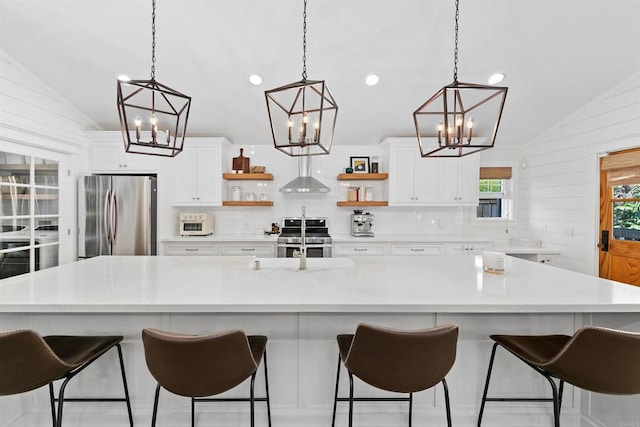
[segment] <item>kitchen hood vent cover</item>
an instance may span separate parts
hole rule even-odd
[[[330,188],[311,176],[311,169],[310,165],[311,161],[311,156],[298,157],[299,176],[294,179],[278,190],[281,192],[286,193],[327,193],[331,191]]]

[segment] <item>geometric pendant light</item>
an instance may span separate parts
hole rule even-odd
[[[271,130],[275,148],[290,156],[308,156],[329,154],[333,140],[338,107],[324,80],[307,80],[306,65],[306,16],[307,0],[304,0],[303,25],[303,63],[302,80],[273,89],[265,91],[265,95]]]
[[[183,147],[190,106],[191,98],[155,80],[155,18],[156,0],[152,0],[152,57],[151,80],[136,80],[118,79],[117,88],[117,100],[122,134],[126,152],[132,153],[172,157],[180,153]]]
[[[456,0],[454,65],[453,82],[445,86],[430,98],[413,113],[416,132],[422,157],[460,157],[493,147],[501,117],[508,88],[503,87],[457,82],[459,0]]]

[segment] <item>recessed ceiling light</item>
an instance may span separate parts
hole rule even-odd
[[[118,75],[117,79],[120,81],[127,82],[131,80],[127,75],[121,74],[122,75]]]
[[[490,76],[490,78],[488,80],[488,84],[493,85],[494,85],[501,82],[504,78],[506,76],[502,73],[497,73]]]
[[[368,86],[372,86],[376,85],[379,81],[379,77],[378,76],[374,74],[371,74],[366,77],[365,82]]]
[[[252,85],[257,86],[262,84],[263,80],[261,76],[256,74],[253,74],[249,76],[249,80]]]

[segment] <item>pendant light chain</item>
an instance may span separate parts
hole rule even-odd
[[[454,81],[457,82],[458,62],[458,37],[459,23],[458,25],[459,19],[459,0],[456,0],[455,4],[456,8],[455,19],[455,37],[454,60]]]
[[[306,64],[306,46],[307,48],[306,40],[307,24],[306,26],[307,10],[307,0],[304,0],[303,23],[303,62],[302,81],[306,81],[307,79]]]
[[[156,0],[152,0],[152,57],[151,76],[151,80],[155,80],[155,64],[156,60],[155,53],[155,48],[156,44],[155,40],[156,30],[155,26],[156,10]]]

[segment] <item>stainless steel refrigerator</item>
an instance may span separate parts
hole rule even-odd
[[[88,258],[101,255],[157,255],[156,225],[157,197],[157,181],[156,176],[95,175],[93,176],[80,176],[78,184],[78,258]]]

